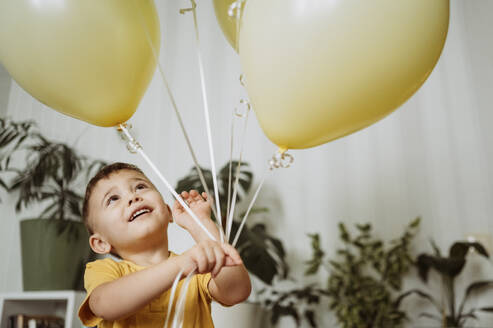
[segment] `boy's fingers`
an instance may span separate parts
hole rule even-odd
[[[180,195],[181,195],[182,199],[185,201],[189,196],[188,192],[184,191],[182,191]]]
[[[207,272],[209,272],[215,267],[216,261],[216,255],[213,248],[205,248],[204,251],[206,255],[207,259]]]
[[[240,264],[241,263],[237,263],[233,258],[232,259],[229,255],[225,257],[224,267],[225,266],[229,266],[227,267],[236,266]]]
[[[238,265],[243,263],[240,256],[234,247],[233,248],[230,244],[223,243],[221,246],[224,252]]]
[[[221,269],[224,265],[226,256],[225,255],[223,251],[220,247],[214,247],[214,251],[216,259],[215,265],[211,273],[213,278],[214,277],[217,276]]]
[[[200,250],[194,259],[197,265],[197,269],[199,273],[203,273],[207,272],[207,268],[208,264],[207,257],[203,250]]]
[[[190,197],[195,198],[198,194],[197,190],[190,190],[189,195],[190,193]]]
[[[172,208],[172,212],[176,212],[175,211],[183,209],[183,208],[179,202],[179,201],[176,200],[173,204]]]
[[[203,194],[202,192],[202,197],[207,201],[212,203],[214,202],[214,198],[208,194],[204,192]]]
[[[198,193],[194,196],[194,200],[198,201],[202,201],[204,200],[202,196],[197,192]]]

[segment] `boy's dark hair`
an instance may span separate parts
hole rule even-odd
[[[101,180],[109,177],[113,173],[123,170],[130,170],[138,172],[145,176],[141,169],[134,165],[120,162],[115,163],[111,164],[104,167],[90,180],[86,188],[82,211],[82,216],[83,222],[87,229],[89,234],[93,234],[93,230],[90,223],[88,219],[89,215],[89,200],[96,184]]]

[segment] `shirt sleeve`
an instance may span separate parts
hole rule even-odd
[[[104,260],[99,260],[86,264],[86,268],[84,276],[84,285],[87,292],[86,297],[80,307],[78,314],[80,319],[85,326],[97,326],[103,319],[95,315],[91,310],[89,306],[89,298],[93,290],[101,284],[115,280],[121,277],[122,275],[120,268],[117,262],[111,259],[102,259]]]
[[[210,303],[213,299],[208,286],[211,279],[211,275],[212,274],[209,273],[205,274],[198,274],[197,276],[197,280],[200,292],[202,296],[206,301]]]

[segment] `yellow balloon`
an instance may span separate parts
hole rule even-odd
[[[155,71],[156,63],[146,35],[146,31],[155,49],[159,51],[160,34],[159,21],[153,0],[0,0],[0,60],[14,79],[28,92],[43,103],[63,113],[99,126],[113,126],[126,121],[133,115]]]
[[[238,52],[237,37],[237,31],[239,28],[236,17],[237,13],[236,9],[232,8],[232,4],[239,3],[237,0],[213,0],[214,8],[216,17],[220,27],[223,33],[227,40],[233,48]],[[242,2],[242,8],[244,8],[244,2]],[[229,15],[232,13],[232,16]]]
[[[246,80],[247,91],[260,124],[268,138],[282,149],[305,148],[316,146],[346,135],[368,126],[386,116],[408,99],[426,80],[439,58],[447,35],[449,19],[449,0],[326,0],[322,1],[292,0],[248,0],[243,13],[240,43],[240,57]]]

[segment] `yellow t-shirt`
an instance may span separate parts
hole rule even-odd
[[[167,313],[169,299],[171,291],[167,291],[133,315],[124,319],[111,322],[95,316],[90,309],[88,300],[91,293],[96,287],[104,283],[112,281],[126,275],[136,272],[145,268],[128,261],[124,261],[118,262],[109,258],[104,259],[91,262],[86,265],[84,280],[87,295],[79,310],[79,317],[85,326],[97,326],[100,328],[122,328],[163,327],[165,322],[165,317]],[[212,298],[208,289],[208,284],[211,278],[211,274],[199,274],[193,276],[190,282],[186,299],[183,328],[188,328],[196,327],[205,328],[212,328],[214,327],[211,315],[211,302]],[[184,279],[178,285],[174,300],[169,322],[171,323],[174,316],[174,312],[177,301]]]

